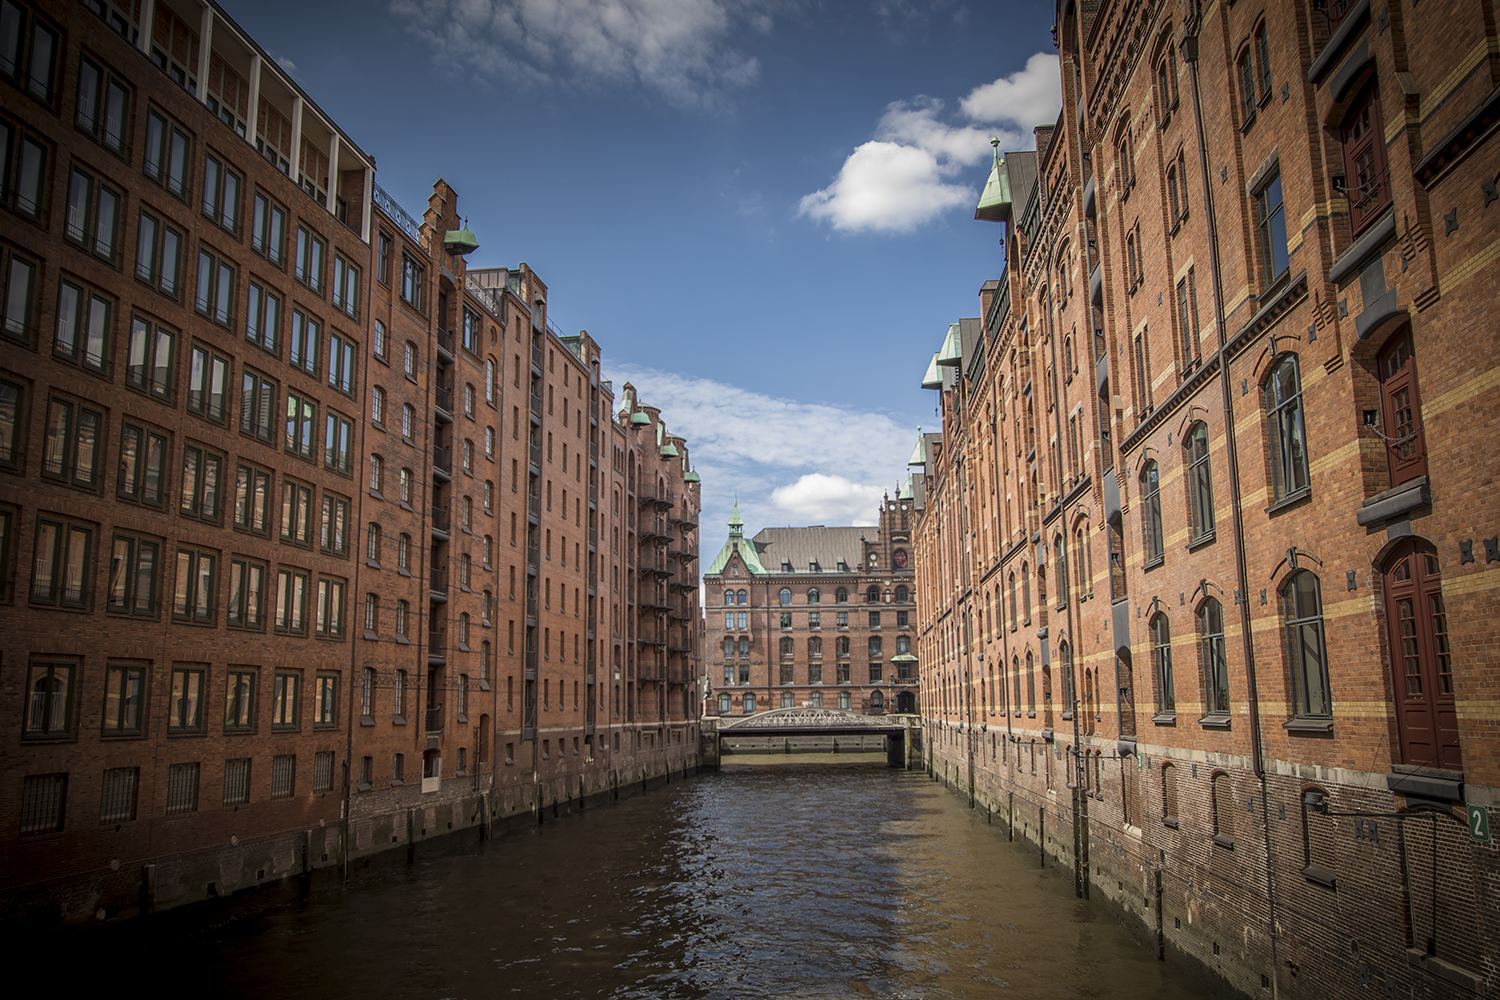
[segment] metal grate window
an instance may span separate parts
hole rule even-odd
[[[315,752],[314,763],[314,793],[330,792],[333,787],[334,761],[334,753],[331,751]]]
[[[291,797],[294,793],[296,769],[296,755],[276,755],[272,761],[271,797],[275,799]]]
[[[105,769],[103,777],[100,811],[100,824],[111,824],[133,821],[136,817],[136,806],[139,771],[137,767]]]
[[[168,775],[168,785],[166,815],[175,815],[196,812],[198,807],[198,794],[200,765],[197,761],[170,765]]]
[[[226,759],[224,775],[224,793],[223,804],[227,806],[249,803],[250,758]]]
[[[27,776],[24,780],[20,828],[21,836],[61,831],[63,825],[67,778],[66,773]]]

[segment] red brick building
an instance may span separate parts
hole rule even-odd
[[[932,770],[1075,871],[1082,891],[1101,892],[1155,933],[1164,953],[1190,957],[1244,994],[1458,996],[1497,989],[1495,842],[1475,837],[1496,802],[1496,505],[1489,495],[1496,464],[1472,429],[1496,423],[1500,339],[1494,335],[1500,61],[1493,20],[1468,6],[1287,3],[1263,5],[1061,4],[1057,16],[1064,102],[1058,122],[1036,129],[1036,150],[998,156],[976,217],[1006,223],[1004,277],[980,290],[982,318],[954,325],[923,382],[942,392],[943,436],[926,454],[927,503],[916,537],[927,746]]]
[[[440,180],[419,222],[375,185],[374,162],[217,6],[186,0],[126,4],[6,3],[3,102],[5,225],[0,231],[0,608],[0,718],[8,719],[0,775],[0,920],[50,923],[138,913],[284,879],[392,847],[634,786],[697,762],[695,596],[681,586],[696,554],[698,487],[683,443],[629,394],[620,417],[593,338],[561,335],[546,318],[547,288],[529,268],[468,268],[476,240],[459,218],[456,193]],[[635,574],[644,572],[634,518],[644,495],[670,531],[673,636],[650,674],[634,674]]]

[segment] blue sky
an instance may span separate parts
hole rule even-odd
[[[378,184],[418,215],[437,176],[450,181],[482,246],[470,263],[533,266],[550,288],[550,318],[567,333],[586,328],[604,347],[608,377],[631,380],[688,443],[704,484],[703,551],[716,551],[735,494],[750,531],[768,525],[872,523],[878,496],[902,479],[918,425],[936,426],[935,399],[917,384],[950,321],[978,313],[978,286],[1000,272],[1000,226],[972,221],[974,202],[988,172],[991,134],[1007,149],[1031,148],[1030,126],[1054,121],[1059,105],[1050,4],[887,1],[865,4],[770,0],[398,0],[382,3],[225,0],[227,9],[378,162]]]

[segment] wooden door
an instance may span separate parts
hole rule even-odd
[[[1457,770],[1462,768],[1457,726],[1450,646],[1437,556],[1433,547],[1423,540],[1404,544],[1387,561],[1385,571],[1385,595],[1393,689],[1397,715],[1403,764]]]

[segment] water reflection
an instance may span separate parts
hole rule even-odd
[[[99,955],[80,975],[102,985],[149,954],[163,992],[191,989],[229,997],[304,994],[373,997],[845,998],[1088,997],[1189,998],[1199,994],[1189,981],[1136,945],[1107,913],[1073,899],[1070,878],[1038,870],[1036,853],[1006,842],[1001,831],[920,775],[884,769],[752,768],[707,776],[524,833],[508,835],[480,849],[363,875],[345,889],[321,887],[304,903],[284,902],[207,921],[190,911],[67,937],[57,947]]]

